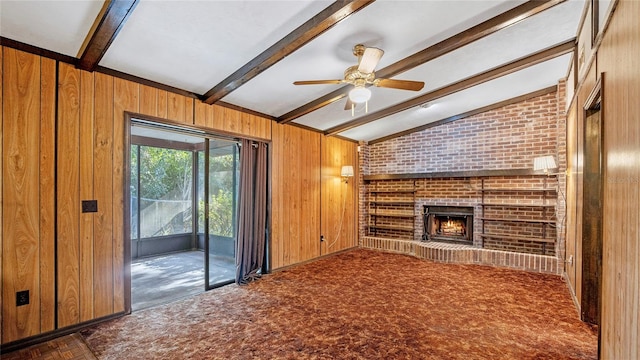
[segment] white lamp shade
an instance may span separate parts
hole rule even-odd
[[[358,86],[353,89],[349,92],[349,99],[354,103],[363,103],[369,100],[371,96],[371,92],[368,88]]]
[[[348,165],[346,166],[342,166],[341,171],[341,176],[344,177],[353,177],[354,175],[354,171],[353,166]]]
[[[534,171],[538,171],[542,170],[546,173],[550,169],[556,169],[557,167],[554,157],[551,155],[546,155],[548,156],[543,156],[534,158]]]

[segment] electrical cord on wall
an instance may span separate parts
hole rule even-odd
[[[340,221],[337,235],[333,242],[331,242],[328,246],[328,250],[338,241],[340,237],[341,231],[343,224],[344,217],[346,210],[346,200],[347,196],[344,196],[343,199],[342,213]]]

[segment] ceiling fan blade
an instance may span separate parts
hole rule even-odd
[[[380,49],[371,47],[370,48],[366,48],[358,66],[358,71],[368,74],[373,73],[380,60],[384,53],[384,51]]]
[[[418,81],[403,80],[385,79],[376,79],[375,86],[389,88],[399,89],[406,90],[417,91],[421,90],[424,86],[424,82]]]
[[[310,80],[308,81],[296,81],[292,84],[297,85],[309,85],[328,84],[339,84],[343,83],[343,80]]]

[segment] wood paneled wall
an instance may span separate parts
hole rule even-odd
[[[602,75],[602,104],[604,173],[603,218],[603,253],[601,315],[601,359],[635,359],[640,357],[640,138],[640,60],[640,23],[636,20],[640,10],[640,2],[632,0],[620,0],[599,45],[594,50],[595,61],[590,63],[587,58],[586,64],[581,70],[573,107],[569,114],[568,122],[575,122],[575,131],[568,130],[568,150],[577,163],[571,166],[574,188],[568,187],[568,211],[576,214],[568,219],[567,236],[575,239],[576,255],[575,279],[568,275],[579,302],[581,297],[580,280],[582,259],[578,256],[581,244],[581,171],[583,131],[585,118],[584,104]],[[580,34],[590,34],[590,21],[588,17]],[[589,48],[589,36],[578,47]]]
[[[131,112],[207,129],[215,133],[271,141],[271,267],[276,268],[297,264],[320,256],[321,215],[323,206],[327,206],[325,227],[328,234],[335,229],[339,202],[347,196],[344,225],[339,240],[330,248],[323,249],[323,254],[355,246],[355,181],[347,187],[332,185],[331,181],[340,171],[339,167],[350,160],[357,170],[356,144],[333,138],[321,140],[321,134],[289,125],[278,125],[269,119],[223,107],[206,105],[197,100],[100,73],[81,71],[70,65],[3,47],[0,52],[2,87],[0,170],[2,176],[0,245],[2,276],[2,344],[8,343],[125,311],[123,207],[124,203],[124,112]],[[16,291],[30,290],[30,305],[15,307]],[[97,200],[98,212],[81,213],[81,200]],[[327,179],[326,186],[321,186],[323,163]]]
[[[271,140],[271,120],[217,105],[212,106],[199,101],[195,103],[195,125],[201,126],[210,129],[214,129],[223,133],[234,134],[241,134],[248,137],[262,139]]]
[[[637,20],[640,9],[640,2],[632,0],[620,0],[597,55],[598,73],[604,73],[603,85],[604,165],[605,176],[604,189],[602,321],[601,329],[602,341],[601,352],[604,359],[629,359],[640,358],[640,163],[640,61],[640,24]]]
[[[275,269],[309,260],[320,256],[320,192],[321,156],[320,149],[321,135],[312,131],[285,125],[273,124],[272,131],[271,176],[271,238],[269,251],[270,255],[270,268]]]
[[[358,167],[357,144],[334,137],[321,137],[321,146],[322,159],[321,168],[321,234],[325,240],[321,245],[321,256],[357,246],[358,242],[357,234],[358,222],[357,206],[358,184]],[[355,174],[346,184],[341,177],[341,168],[344,164],[353,166]]]
[[[577,126],[577,107],[575,101],[567,114],[567,162],[566,201],[566,228],[565,259],[568,260],[565,267],[568,283],[575,298],[575,304],[579,307],[581,301],[579,296],[581,281],[581,272],[577,272],[577,268],[581,263],[582,250],[577,247],[582,244],[577,238],[577,230],[581,228],[581,218],[582,214],[577,212],[578,205],[578,201],[582,202],[582,197],[577,196],[578,170],[578,166],[577,143],[578,139]]]
[[[54,293],[54,194],[52,190],[54,181],[54,158],[56,69],[56,62],[11,49],[3,49],[2,64],[2,223],[2,344],[11,341],[53,330],[55,302]],[[29,290],[30,301],[28,305],[16,307],[16,292]]]

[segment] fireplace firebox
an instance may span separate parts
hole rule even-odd
[[[444,206],[433,206],[423,205],[423,241],[440,241],[461,243],[473,245],[473,221],[474,207]]]

